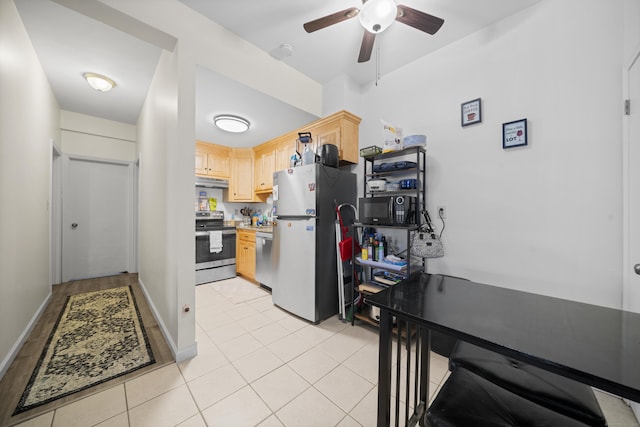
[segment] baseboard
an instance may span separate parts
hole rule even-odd
[[[33,316],[25,329],[2,362],[0,364],[0,379],[2,379],[30,334],[52,298],[52,290],[49,286],[49,293]]]
[[[197,343],[195,343],[191,346],[179,352],[178,353],[177,347],[172,337],[157,310],[144,284],[138,275],[138,282],[142,291],[151,310],[167,343],[168,343],[171,352],[177,362],[193,357],[197,355]]]
[[[192,345],[180,352],[175,355],[176,362],[180,362],[184,360],[190,359],[196,356],[197,354],[197,342],[193,342],[195,343]]]

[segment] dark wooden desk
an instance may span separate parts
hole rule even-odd
[[[424,409],[428,404],[428,378],[429,330],[436,330],[482,347],[640,403],[640,314],[477,283],[447,276],[416,273],[400,283],[382,292],[365,298],[366,302],[380,308],[380,352],[378,410],[378,426],[389,426],[390,414],[391,354],[393,334],[393,316],[425,332],[418,335],[423,346],[419,383],[422,388],[417,393],[423,406],[417,417],[423,422]]]

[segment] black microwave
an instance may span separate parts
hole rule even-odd
[[[368,197],[359,199],[359,221],[364,224],[395,225],[407,225],[416,223],[416,198],[412,196],[391,196],[387,197]]]

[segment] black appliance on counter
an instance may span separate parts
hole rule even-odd
[[[236,277],[236,229],[232,226],[224,226],[224,211],[196,211],[195,228],[196,281],[195,285]]]
[[[417,217],[418,212],[417,207],[416,197],[412,196],[397,195],[386,197],[367,197],[359,199],[359,215],[361,223],[376,225],[401,225],[418,224]]]

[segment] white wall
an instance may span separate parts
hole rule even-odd
[[[69,111],[62,110],[60,116],[61,140],[61,149],[65,154],[80,156],[133,162],[137,159],[136,140],[136,126],[86,115]]]
[[[270,55],[195,11],[177,0],[154,0],[153,9],[162,10],[162,14],[150,12],[149,3],[142,1],[134,2],[126,0],[103,0],[103,3],[132,16],[167,33],[183,42],[182,61],[193,61],[202,66],[305,111],[317,116],[322,116],[322,85],[292,68],[285,63],[274,59]]]
[[[50,141],[59,142],[58,120],[59,108],[12,0],[0,0],[0,280],[0,378],[4,374],[36,316],[50,296],[49,202],[52,147]]]
[[[162,157],[150,159],[141,148],[141,197],[149,187],[143,189],[142,176],[163,175],[166,193],[156,188],[157,200],[146,198],[140,202],[141,213],[140,255],[149,258],[140,262],[140,278],[147,287],[158,287],[150,291],[152,302],[158,309],[161,319],[171,336],[177,359],[183,358],[195,353],[195,309],[186,314],[182,310],[184,305],[193,305],[195,298],[195,268],[193,252],[193,182],[195,147],[195,72],[197,64],[217,72],[315,115],[322,113],[322,86],[270,56],[189,8],[177,0],[162,0],[154,2],[154,7],[163,10],[162,14],[149,13],[148,3],[117,0],[104,0],[107,4],[171,35],[178,40],[175,56],[170,59],[173,65],[168,65],[169,58],[163,57],[159,71],[165,77],[155,76],[163,82],[150,91],[143,114],[138,123],[140,144],[148,144],[147,151],[155,147],[163,151]],[[142,231],[143,223],[149,220],[150,213],[157,214],[159,209],[161,217],[150,221],[165,228]],[[164,112],[176,106],[177,110],[167,123],[162,121]],[[144,171],[145,167],[159,168],[156,172]],[[170,133],[166,129],[167,125],[175,126]],[[151,276],[159,282],[150,284]],[[171,70],[176,74],[171,77],[167,75]],[[176,93],[169,93],[172,89],[178,88]]]
[[[193,296],[184,301],[179,301],[177,271],[181,258],[177,251],[175,235],[175,223],[171,221],[175,209],[171,208],[172,192],[172,149],[178,142],[176,127],[178,119],[178,54],[163,51],[138,122],[138,146],[140,157],[139,213],[140,281],[149,295],[162,327],[176,358],[185,348],[179,348],[180,333],[179,303],[193,304]],[[193,248],[191,249],[190,262],[194,271]],[[193,291],[196,276],[191,278],[190,287]],[[191,145],[192,158],[195,154],[193,145]],[[191,243],[193,231],[190,226]],[[189,278],[184,278],[185,286]],[[184,333],[189,334],[185,327]],[[192,219],[188,224],[192,226]]]
[[[428,271],[467,277],[473,280],[612,307],[621,307],[621,119],[622,115],[621,74],[623,59],[623,1],[544,0],[531,8],[506,19],[391,74],[382,76],[381,84],[364,89],[357,114],[361,115],[360,144],[365,147],[381,139],[380,118],[404,128],[405,134],[422,133],[427,134],[428,168],[428,202],[433,219],[437,205],[448,208],[444,237],[446,257],[429,261]],[[501,123],[523,118],[529,121],[529,147],[502,150]],[[462,128],[460,124],[460,103],[482,97],[483,123]]]

